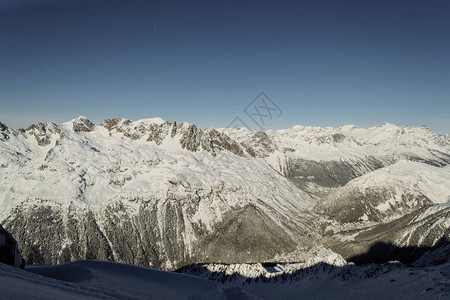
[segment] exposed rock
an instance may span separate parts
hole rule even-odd
[[[146,136],[148,142],[153,142],[160,146],[166,138],[174,138],[179,135],[179,141],[182,148],[194,152],[204,150],[216,156],[216,150],[221,150],[228,151],[236,155],[244,156],[245,151],[253,157],[256,155],[250,145],[240,143],[232,139],[224,133],[213,129],[209,129],[201,130],[195,125],[187,123],[182,123],[178,124],[175,122],[172,123],[168,121],[155,123],[150,123],[146,120],[135,122],[123,119],[106,119],[100,124],[111,132],[114,130],[133,140],[137,140]]]
[[[171,136],[172,138],[176,135],[177,131],[177,123],[175,122],[174,121],[171,132]]]
[[[9,137],[10,139],[8,132],[9,134],[8,130],[9,131],[8,127],[4,124],[0,122],[0,141],[5,141],[9,140]]]
[[[342,143],[345,139],[346,137],[342,134],[334,134],[333,133],[332,138],[335,143]]]
[[[105,119],[105,120],[101,122],[100,126],[106,127],[105,128],[109,131],[111,131],[116,128],[116,127],[120,122],[124,120],[125,119],[119,118],[115,118],[113,119]]]
[[[214,149],[225,150],[239,156],[244,156],[244,152],[242,148],[248,152],[252,156],[254,156],[253,152],[249,149],[244,147],[234,140],[232,140],[229,136],[214,129],[204,130],[208,137],[208,139],[211,143],[212,149],[210,146],[210,150],[215,151]],[[208,148],[205,144],[203,148]]]
[[[261,157],[266,157],[278,149],[275,143],[271,137],[265,132],[261,131],[258,131],[250,135],[250,137],[246,142],[247,145],[252,149],[256,156]]]
[[[54,124],[50,123],[42,123],[38,122],[40,123],[33,124],[29,126],[26,130],[29,136],[30,135],[34,136],[39,146],[45,146],[50,144],[51,142],[51,134],[57,132],[57,130],[54,130],[58,127]]]
[[[180,143],[182,147],[183,148],[188,150],[194,152],[198,151],[201,144],[201,140],[203,136],[203,132],[196,127],[196,125],[190,124],[189,124],[187,128],[183,128],[181,135]]]
[[[94,130],[95,125],[86,118],[81,116],[79,117],[73,121],[73,130],[76,132],[90,132]]]
[[[0,131],[4,131],[8,130],[8,128],[4,123],[0,122]]]
[[[24,268],[25,262],[18,248],[18,244],[11,234],[0,225],[0,262],[6,264],[16,267]]]
[[[157,145],[161,145],[163,141],[166,137],[168,135],[169,129],[169,127],[172,125],[169,123],[159,125],[155,124],[151,124],[149,130],[149,135],[147,139],[148,142],[154,141]],[[176,126],[176,124],[173,125]]]

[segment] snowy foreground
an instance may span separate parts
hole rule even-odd
[[[55,266],[29,266],[24,270],[0,264],[0,299],[7,299],[301,299],[399,299],[447,299],[450,295],[450,263],[426,267],[411,267],[396,263],[377,265],[357,266],[353,265],[335,266],[321,263],[308,268],[282,274],[269,278],[262,276],[251,278],[238,275],[224,276],[220,273],[214,274],[198,273],[198,277],[184,274],[162,271],[117,263],[94,261],[79,261],[72,263]],[[223,283],[217,279],[213,280],[201,278],[210,275],[227,279]],[[280,271],[272,266],[266,268],[267,273]]]

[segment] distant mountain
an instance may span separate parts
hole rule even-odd
[[[379,126],[366,129],[350,125],[337,128],[325,127],[295,126],[291,129],[260,132],[251,132],[246,129],[225,129],[226,133],[232,138],[242,143],[249,144],[254,150],[257,156],[262,158],[276,170],[288,178],[299,187],[317,198],[321,198],[329,192],[329,188],[341,187],[351,180],[367,173],[402,160],[420,162],[439,167],[450,164],[450,141],[447,137],[434,133],[426,127],[401,126],[385,123]]]
[[[450,165],[439,168],[426,164],[408,161],[400,161],[392,165],[374,171],[352,180],[341,188],[335,190],[322,199],[316,204],[314,209],[317,213],[326,215],[341,222],[357,222],[362,220],[378,222],[384,222],[395,219],[422,208],[435,204],[450,202]]]
[[[27,262],[56,264],[83,259],[109,260],[171,270],[193,263],[244,263],[305,261],[332,249],[347,258],[365,251],[378,238],[376,234],[346,249],[341,243],[363,232],[428,211],[428,215],[438,214],[435,224],[446,225],[450,217],[437,208],[447,205],[449,189],[450,140],[423,127],[403,127],[387,124],[367,129],[348,126],[335,129],[296,126],[286,130],[252,132],[246,129],[200,129],[193,124],[170,122],[157,118],[134,121],[123,119],[107,119],[97,126],[83,116],[62,124],[36,123],[25,129],[14,130],[1,123],[0,132],[0,221],[17,239]],[[439,238],[448,233],[440,229]],[[392,242],[401,243],[402,239],[396,238]],[[410,233],[417,232],[412,225]],[[410,245],[420,245],[419,240]]]

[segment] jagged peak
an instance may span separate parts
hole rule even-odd
[[[166,123],[171,124],[171,122],[170,122],[158,117],[141,119],[133,121],[132,121],[128,119],[122,118],[104,119],[100,124],[100,126],[104,127],[110,131],[117,128],[117,127],[124,126],[156,125],[162,125]]]
[[[5,126],[7,125],[1,122],[0,123],[0,131],[7,131],[9,129],[8,126]]]
[[[127,119],[123,118],[114,118],[112,119],[106,119],[101,122],[100,125],[101,126],[107,129],[110,131],[116,128],[119,124],[126,123],[128,124],[132,122],[131,121]]]
[[[37,122],[37,123],[32,124],[26,128],[26,131],[32,131],[37,130],[43,132],[50,128],[54,128],[58,126],[57,125],[51,122],[44,122],[46,123],[41,122]]]
[[[75,132],[90,132],[94,130],[95,125],[89,120],[85,117],[84,116],[80,116],[66,123],[72,124],[72,127]]]

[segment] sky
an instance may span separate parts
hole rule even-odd
[[[443,0],[404,1],[366,0],[342,1],[252,1],[222,1],[58,0],[0,0],[0,121],[13,128],[24,127],[39,121],[61,123],[82,115],[98,124],[105,118],[123,117],[133,120],[156,117],[171,121],[196,123],[199,127],[227,127],[237,118],[252,129],[270,129],[289,128],[295,125],[328,126],[338,127],[349,123],[368,128],[386,122],[402,125],[426,125],[437,133],[450,133],[450,2]],[[263,125],[250,110],[256,107],[266,117]],[[265,105],[257,97],[262,91],[267,95]],[[278,108],[270,111],[266,107]]]

